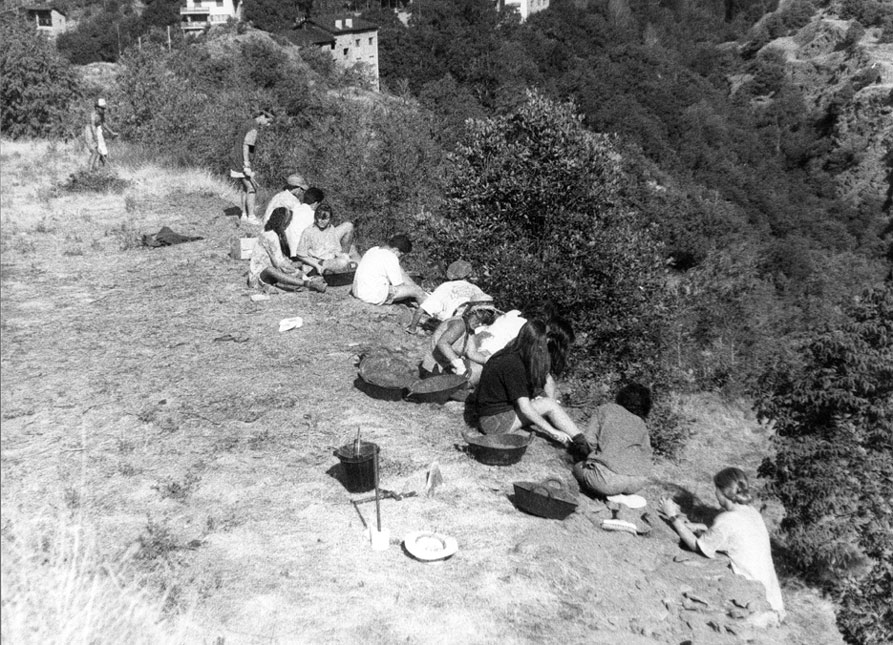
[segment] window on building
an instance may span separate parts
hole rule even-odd
[[[368,40],[368,43],[370,46],[373,45],[373,39],[371,36]]]
[[[347,57],[349,53],[349,48],[345,48],[344,47],[343,52],[344,57]]]
[[[361,43],[360,39],[356,39],[355,41],[355,45],[356,47],[360,47],[360,43]]]
[[[334,42],[330,44],[330,49],[333,50],[335,49],[335,44]]]
[[[202,4],[202,0],[194,0],[194,6],[197,8],[201,8]]]
[[[37,12],[37,22],[39,26],[44,27],[52,27],[52,18],[50,12]]]
[[[223,0],[216,0],[216,6],[219,7],[223,7]]]

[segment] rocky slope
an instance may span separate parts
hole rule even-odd
[[[816,14],[810,22],[791,36],[775,39],[764,45],[764,50],[777,50],[783,53],[790,79],[804,93],[816,115],[824,115],[821,122],[832,145],[825,162],[835,169],[838,195],[853,203],[870,203],[891,193],[893,161],[889,154],[893,146],[893,43],[880,43],[880,29],[868,29],[857,40],[858,27],[853,31],[853,21],[841,20],[833,14],[822,11]]]

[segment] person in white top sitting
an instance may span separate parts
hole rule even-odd
[[[722,510],[708,530],[704,525],[688,525],[682,518],[678,504],[668,497],[660,500],[660,510],[688,548],[713,559],[719,551],[726,553],[730,559],[732,571],[748,579],[761,582],[764,586],[767,601],[779,619],[784,619],[785,608],[772,558],[769,535],[760,513],[749,504],[753,501],[746,474],[740,469],[732,467],[723,469],[714,476],[715,496]],[[702,533],[699,538],[695,533]]]
[[[471,264],[463,260],[457,260],[448,267],[446,275],[448,281],[441,284],[424,300],[414,314],[412,319],[406,330],[409,334],[417,333],[419,325],[431,318],[443,322],[460,313],[458,310],[464,305],[470,302],[492,301],[492,297],[487,294],[476,285],[469,281],[472,277],[473,272]]]
[[[314,225],[305,229],[301,236],[296,253],[297,259],[303,263],[306,270],[314,271],[319,274],[348,272],[356,269],[359,258],[355,247],[352,243],[354,228],[352,222],[344,222],[336,226],[332,224],[333,210],[327,205],[322,205],[314,212]]]
[[[297,290],[303,287],[324,293],[327,285],[322,277],[311,278],[305,275],[299,266],[294,263],[284,255],[283,250],[286,246],[284,233],[292,216],[286,207],[280,207],[273,212],[259,235],[251,256],[249,265],[248,286],[255,288],[267,285],[286,290]]]
[[[372,247],[363,256],[356,269],[351,293],[359,299],[374,305],[390,304],[411,299],[420,304],[428,295],[405,273],[400,264],[400,258],[412,251],[412,243],[405,234],[397,234],[390,238],[386,245]]]
[[[286,184],[281,191],[277,193],[272,197],[267,205],[262,221],[262,225],[265,225],[273,211],[277,208],[284,207],[293,213],[301,206],[303,196],[309,185],[303,177],[299,174],[292,174],[286,180]]]

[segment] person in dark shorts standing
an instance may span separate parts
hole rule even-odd
[[[261,221],[256,217],[255,209],[257,186],[252,165],[254,158],[259,128],[270,124],[273,118],[272,114],[264,109],[256,113],[253,117],[241,125],[233,146],[230,161],[230,176],[240,181],[242,186],[241,213],[240,220],[259,225]]]

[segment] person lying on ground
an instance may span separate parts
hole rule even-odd
[[[281,191],[275,194],[268,203],[263,217],[262,224],[265,225],[273,211],[277,208],[284,207],[293,213],[302,205],[302,198],[309,185],[303,177],[299,174],[292,174],[286,180],[286,184]]]
[[[240,220],[251,223],[260,224],[255,212],[257,185],[252,167],[258,136],[259,129],[272,123],[273,117],[271,113],[265,110],[259,110],[249,119],[241,125],[233,143],[233,147],[230,157],[230,177],[239,180],[242,188]]]
[[[422,379],[451,372],[467,377],[472,386],[477,384],[484,364],[489,356],[483,356],[469,347],[469,341],[478,326],[491,323],[497,314],[491,302],[481,302],[467,307],[462,315],[452,317],[443,322],[435,329],[430,342],[430,348],[419,367],[419,373]]]
[[[405,330],[409,333],[416,333],[419,326],[431,318],[442,322],[456,315],[460,307],[469,302],[492,301],[492,297],[483,292],[477,285],[473,284],[473,273],[471,264],[462,260],[457,260],[448,267],[446,276],[448,280],[436,287],[415,312],[410,323]]]
[[[248,285],[253,288],[269,285],[288,290],[295,290],[305,286],[315,291],[324,292],[327,285],[321,277],[309,278],[302,272],[301,268],[285,256],[286,248],[285,231],[292,216],[286,207],[279,207],[272,213],[264,228],[263,232],[259,234],[250,259],[248,279]]]
[[[390,238],[386,245],[372,247],[364,254],[357,267],[351,291],[354,296],[363,301],[374,305],[390,304],[408,300],[420,303],[427,297],[426,292],[414,282],[402,268],[399,259],[412,251],[412,243],[405,234],[397,234]]]
[[[566,447],[574,441],[580,441],[581,431],[557,401],[543,392],[551,368],[548,346],[548,329],[546,324],[537,319],[532,319],[523,326],[517,336],[485,363],[477,390],[474,404],[479,428],[484,434],[501,434],[515,432],[523,428],[537,430]]]
[[[315,219],[315,212],[325,198],[324,192],[319,187],[309,187],[302,196],[302,202],[292,213],[292,219],[286,232],[286,236],[289,252],[288,256],[296,261],[299,242],[304,231],[308,228],[313,226]]]
[[[784,620],[785,608],[771,554],[770,537],[760,513],[751,505],[753,498],[747,476],[742,470],[731,466],[718,472],[714,477],[716,499],[723,511],[714,520],[712,526],[698,537],[695,533],[697,526],[688,525],[683,521],[678,504],[667,496],[660,501],[660,509],[687,548],[713,559],[719,551],[729,555],[732,572],[763,584],[767,600],[779,619]]]
[[[359,260],[356,248],[352,243],[354,228],[352,222],[344,222],[336,226],[332,225],[333,212],[329,206],[323,205],[318,207],[314,213],[314,225],[306,228],[302,233],[296,252],[297,259],[304,264],[307,271],[314,271],[318,274],[343,272],[355,269]]]
[[[646,485],[651,468],[652,452],[649,434],[645,422],[651,408],[651,394],[648,388],[637,383],[629,383],[619,390],[613,403],[607,403],[598,407],[585,432],[585,438],[578,439],[576,449],[586,458],[574,465],[573,472],[584,490],[602,497],[636,493]]]

